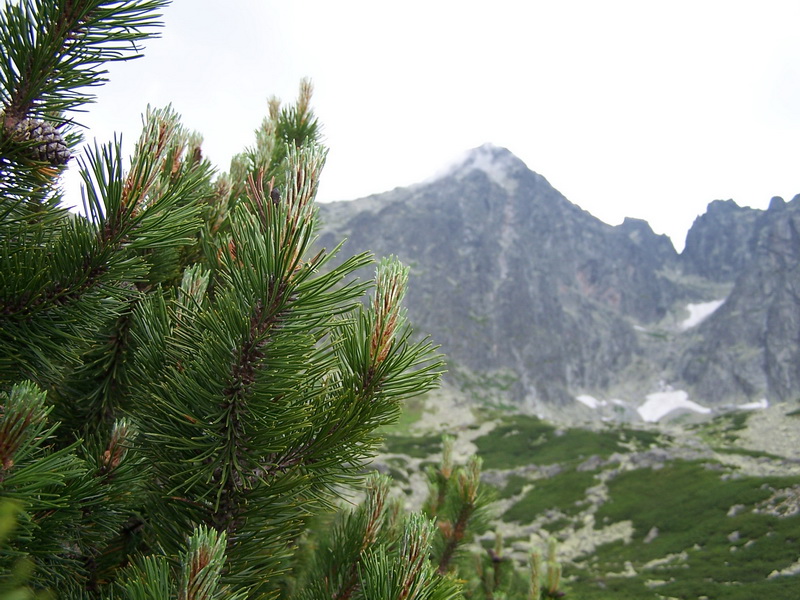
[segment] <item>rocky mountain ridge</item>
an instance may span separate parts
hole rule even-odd
[[[347,237],[342,256],[368,250],[379,256],[395,254],[412,268],[406,306],[415,330],[429,333],[449,359],[452,382],[494,381],[496,400],[544,414],[594,410],[575,398],[595,398],[605,417],[634,418],[649,393],[679,390],[701,406],[733,405],[756,401],[791,402],[800,397],[800,235],[800,196],[788,203],[775,198],[767,211],[738,207],[733,201],[713,201],[688,233],[685,251],[678,255],[668,237],[656,234],[644,220],[628,219],[616,227],[604,223],[568,200],[507,150],[488,145],[469,151],[462,161],[430,181],[353,201],[319,205],[323,224],[317,243],[328,248]],[[693,306],[709,312],[686,327]]]

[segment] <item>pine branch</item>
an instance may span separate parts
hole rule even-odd
[[[211,166],[202,159],[199,136],[186,132],[172,109],[147,110],[143,132],[126,173],[119,141],[91,149],[81,163],[86,217],[74,217],[57,208],[53,185],[76,139],[61,115],[92,98],[85,90],[104,81],[106,61],[133,58],[154,27],[163,0],[22,0],[0,15],[0,20],[0,117],[0,390],[11,388],[13,396],[0,416],[0,494],[20,500],[28,521],[11,544],[43,565],[41,579],[67,597],[82,598],[116,592],[133,600],[176,597],[186,600],[270,597],[309,515],[331,506],[342,486],[363,479],[362,468],[379,443],[375,429],[396,417],[402,399],[430,388],[440,376],[441,362],[429,341],[413,342],[401,305],[409,271],[393,260],[380,263],[374,302],[363,309],[360,300],[368,285],[349,278],[370,259],[362,254],[329,269],[337,249],[309,256],[316,225],[314,198],[326,155],[310,105],[311,85],[304,81],[297,104],[284,109],[271,100],[269,116],[257,134],[257,147],[232,165],[231,174],[211,185]],[[454,595],[428,559],[432,526],[425,518],[403,520],[387,509],[385,484],[378,500],[342,524],[349,563],[326,565],[328,578],[317,579],[343,600],[363,598],[367,560],[377,546],[398,574],[391,598],[443,600]],[[13,386],[23,376],[47,386],[65,423],[60,440],[47,422],[42,393],[35,385]],[[183,564],[181,584],[173,583],[177,563]],[[134,443],[133,423],[144,435]],[[110,421],[128,410],[130,419]],[[136,550],[159,554],[143,558]]]
[[[530,553],[530,579],[529,592],[528,596],[529,600],[541,600],[542,561],[540,552],[535,551]]]
[[[305,578],[307,585],[298,596],[301,600],[314,600],[323,597],[335,600],[346,600],[363,597],[360,592],[361,584],[359,576],[363,561],[371,551],[385,543],[389,485],[388,479],[378,474],[371,474],[366,481],[366,495],[363,501],[353,509],[339,512],[332,526],[325,531],[319,544],[319,549],[314,555],[309,574]]]
[[[453,473],[453,459],[452,457],[455,438],[446,434],[442,438],[442,458],[437,468],[429,467],[427,470],[429,490],[429,496],[424,508],[425,513],[432,517],[436,517],[444,507],[448,494],[449,483]]]
[[[85,573],[80,583],[82,588],[96,593],[107,582],[114,579],[116,570],[129,562],[136,531],[142,524],[137,512],[143,500],[145,489],[144,483],[150,474],[143,460],[136,440],[138,433],[130,419],[120,419],[102,431],[94,434],[83,443],[82,456],[87,469],[81,483],[72,494],[73,504],[79,512],[79,518],[74,520],[80,523],[81,534],[73,538],[76,545],[76,554],[82,562]]]
[[[160,26],[158,10],[167,5],[168,0],[22,0],[18,2],[6,2],[0,15],[0,206],[0,211],[21,219],[37,211],[41,203],[57,204],[61,196],[58,180],[71,156],[72,149],[83,139],[72,121],[64,118],[65,111],[80,110],[82,105],[95,99],[86,89],[106,82],[105,62],[131,59],[140,56],[141,42],[156,35],[155,29]]]
[[[433,524],[419,513],[411,513],[403,522],[401,538],[395,547],[388,545],[378,546],[370,550],[359,569],[362,594],[358,597],[363,599],[379,598],[389,600],[453,600],[462,598],[460,587],[454,580],[439,575],[433,567],[428,558],[433,531]]]
[[[107,72],[104,66],[107,62],[132,59],[141,56],[140,42],[157,35],[153,30],[160,25],[158,11],[169,3],[165,0],[60,0],[56,2],[41,0],[24,0],[17,4],[8,3],[0,17],[0,92],[0,101],[3,107],[3,129],[10,132],[28,115],[53,115],[74,109],[91,100],[93,96],[79,93],[78,89],[103,84]]]
[[[124,571],[115,586],[120,592],[119,597],[129,600],[139,600],[170,599],[175,597],[175,589],[173,578],[167,558],[163,556],[155,556],[151,555],[143,558],[135,564]]]
[[[221,577],[226,560],[225,551],[227,542],[225,534],[206,527],[200,525],[189,539],[187,551],[181,555],[181,585],[178,595],[178,600],[232,600],[243,599],[247,592],[233,593],[226,587],[221,585]]]
[[[324,375],[335,366],[326,336],[335,315],[351,311],[364,286],[360,284],[339,285],[346,275],[366,262],[360,256],[329,272],[319,273],[329,258],[325,253],[303,260],[313,229],[313,179],[318,171],[312,160],[310,166],[294,168],[298,184],[277,205],[253,189],[254,201],[238,206],[230,214],[230,236],[219,240],[213,291],[208,298],[164,303],[155,298],[144,303],[133,324],[136,368],[141,383],[135,401],[152,445],[149,450],[160,494],[167,494],[165,506],[153,507],[162,520],[174,524],[156,538],[168,549],[174,549],[190,521],[205,523],[229,535],[232,583],[248,580],[234,574],[244,563],[267,582],[305,512],[323,501],[330,488],[358,469],[357,462],[343,466],[344,459],[357,457],[351,450],[344,456],[341,448],[358,448],[358,439],[331,440],[313,434],[331,419],[318,409]],[[298,162],[314,156],[311,150],[296,154]],[[262,540],[265,532],[270,531],[270,540]]]
[[[545,594],[550,598],[559,598],[565,595],[559,588],[561,583],[562,568],[560,563],[557,558],[557,541],[553,538],[548,539],[548,554],[546,562],[547,567],[546,572],[546,581]]]
[[[60,449],[54,449],[55,426],[47,424],[46,416],[50,409],[44,407],[44,394],[30,383],[15,385],[9,395],[3,398],[3,411],[0,420],[0,445],[3,449],[3,476],[0,482],[0,496],[16,500],[25,512],[17,531],[3,557],[29,556],[37,566],[35,580],[39,586],[76,590],[92,584],[100,570],[109,565],[103,554],[109,541],[116,536],[130,514],[131,506],[141,501],[136,492],[146,474],[140,463],[128,456],[129,439],[132,435],[129,423],[119,422],[107,443],[94,443],[81,447],[75,442]]]
[[[35,446],[37,438],[41,436],[50,408],[45,407],[45,394],[40,392],[36,387],[29,383],[24,383],[13,387],[9,395],[3,394],[0,397],[3,401],[0,419],[0,483],[6,479],[6,474],[30,452]]]
[[[197,200],[206,193],[211,168],[205,163],[195,161],[187,151],[190,134],[179,125],[177,113],[169,109],[148,112],[130,173],[124,176],[120,143],[112,144],[90,151],[81,171],[85,182],[87,219],[62,213],[58,228],[45,229],[25,223],[7,224],[2,241],[3,251],[0,261],[4,273],[13,274],[0,280],[0,339],[4,347],[0,354],[0,366],[8,366],[7,374],[31,377],[38,372],[40,382],[48,384],[64,365],[77,365],[79,354],[88,349],[92,342],[101,347],[114,338],[124,344],[124,321],[118,321],[138,298],[137,285],[142,286],[157,265],[164,270],[170,252],[194,241],[199,230],[201,206]],[[84,367],[80,373],[84,381],[106,381],[109,375]],[[92,339],[106,326],[105,340]],[[90,365],[97,360],[89,355],[83,365]],[[121,329],[112,329],[108,321],[121,324]],[[110,401],[101,396],[100,406],[108,406]],[[103,389],[86,392],[91,398]]]
[[[423,508],[430,517],[435,517],[438,527],[433,559],[440,574],[446,574],[451,570],[456,553],[467,543],[474,533],[484,530],[492,496],[481,484],[480,477],[482,460],[476,456],[471,456],[464,466],[452,467],[452,439],[444,437],[442,464],[438,470],[429,469],[429,496]]]

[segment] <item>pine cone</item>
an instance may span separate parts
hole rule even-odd
[[[58,130],[48,122],[32,119],[24,119],[15,126],[12,131],[14,138],[21,142],[37,142],[28,148],[31,157],[36,160],[45,161],[54,166],[67,164],[71,156],[70,150]]]

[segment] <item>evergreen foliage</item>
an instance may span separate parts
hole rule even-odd
[[[432,476],[435,495],[424,513],[404,514],[381,475],[367,477],[365,501],[351,510],[337,510],[341,496],[364,482],[365,467],[381,443],[379,429],[397,419],[403,401],[434,387],[443,365],[430,341],[413,338],[402,306],[409,270],[392,257],[379,261],[374,282],[361,282],[351,275],[373,260],[365,253],[332,266],[338,248],[311,253],[316,224],[315,195],[326,154],[310,104],[312,87],[304,80],[297,103],[286,108],[273,98],[253,146],[233,159],[229,173],[218,174],[201,153],[201,137],[185,128],[173,108],[148,108],[129,165],[118,139],[75,152],[82,135],[70,116],[93,98],[87,89],[104,82],[106,62],[139,57],[142,42],[154,36],[165,0],[25,0],[6,4],[0,18],[0,348],[0,586],[4,598],[32,597],[196,600],[260,598],[381,598],[446,600],[464,597],[454,561],[484,517],[488,500],[480,485],[480,460],[455,469],[448,459]],[[79,216],[63,208],[59,179],[68,161],[78,161],[83,182],[83,211]]]
[[[61,597],[180,598],[276,597],[298,541],[312,516],[331,509],[343,488],[357,482],[380,441],[376,429],[396,418],[402,400],[431,388],[438,380],[441,364],[429,341],[412,341],[401,307],[408,271],[391,258],[380,262],[371,303],[360,302],[371,285],[347,277],[372,259],[364,254],[327,269],[336,248],[310,256],[316,218],[313,200],[326,155],[310,105],[311,85],[304,81],[298,103],[286,109],[272,99],[269,116],[256,133],[256,145],[233,160],[230,173],[217,176],[202,155],[200,137],[184,128],[172,108],[149,109],[129,167],[124,164],[120,141],[94,145],[79,159],[84,185],[84,212],[79,217],[62,208],[58,179],[80,137],[68,116],[91,98],[85,89],[103,82],[107,61],[138,57],[141,42],[154,35],[163,1],[29,1],[7,5],[0,19],[2,94],[0,341],[0,495],[15,512],[15,527],[7,529],[0,566],[8,583],[25,563],[31,589],[50,589]],[[428,560],[432,524],[417,514],[396,527],[401,544],[378,549],[357,563],[331,566],[361,589],[400,590],[397,597],[426,597],[437,588],[456,596],[459,586],[435,573]],[[59,154],[50,159],[46,145],[57,142]]]

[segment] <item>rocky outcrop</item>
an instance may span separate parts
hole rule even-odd
[[[679,257],[669,237],[663,234],[659,235],[654,233],[650,225],[645,220],[626,217],[621,224],[615,228],[626,234],[637,247],[642,260],[648,261],[650,269],[657,269],[675,266],[678,261]]]
[[[783,399],[799,391],[800,305],[798,294],[797,200],[787,204],[775,200],[768,211],[741,208],[731,201],[714,201],[689,231],[685,250],[679,257],[667,236],[656,235],[645,221],[630,219],[613,228],[572,203],[506,149],[486,145],[472,151],[448,171],[431,181],[354,201],[321,205],[320,245],[328,248],[347,237],[342,256],[368,250],[379,256],[395,254],[412,269],[406,306],[417,331],[429,333],[454,365],[477,373],[512,372],[507,391],[513,401],[528,407],[573,404],[577,393],[606,394],[632,378],[645,387],[668,377],[672,386],[689,390],[708,404],[763,397]],[[737,282],[726,302],[700,326],[661,332],[690,303],[718,300],[719,287]],[[641,389],[641,397],[653,389]]]
[[[733,281],[747,264],[752,255],[752,242],[755,226],[764,211],[739,206],[732,200],[715,200],[708,205],[706,213],[696,219],[687,235],[685,246],[680,258],[685,273],[695,274],[714,281]]]
[[[700,396],[715,399],[721,396],[732,401],[762,396],[774,401],[797,400],[800,396],[800,196],[788,203],[774,199],[767,211],[760,211],[753,225],[748,244],[751,250],[749,255],[741,257],[742,266],[733,289],[726,301],[711,317],[697,328],[695,341],[682,356],[681,373],[686,382],[693,386]]]
[[[469,154],[464,161],[434,181],[353,202],[320,206],[324,225],[319,244],[328,246],[345,236],[347,254],[370,250],[378,255],[395,254],[412,268],[407,307],[417,329],[429,333],[453,362],[479,372],[510,368],[518,376],[511,395],[519,402],[573,402],[573,389],[605,388],[639,353],[633,320],[653,321],[662,317],[670,305],[674,284],[659,274],[661,267],[678,258],[668,239],[655,235],[645,222],[629,221],[617,228],[606,225],[567,200],[540,175],[533,172],[506,150],[485,145]]]

